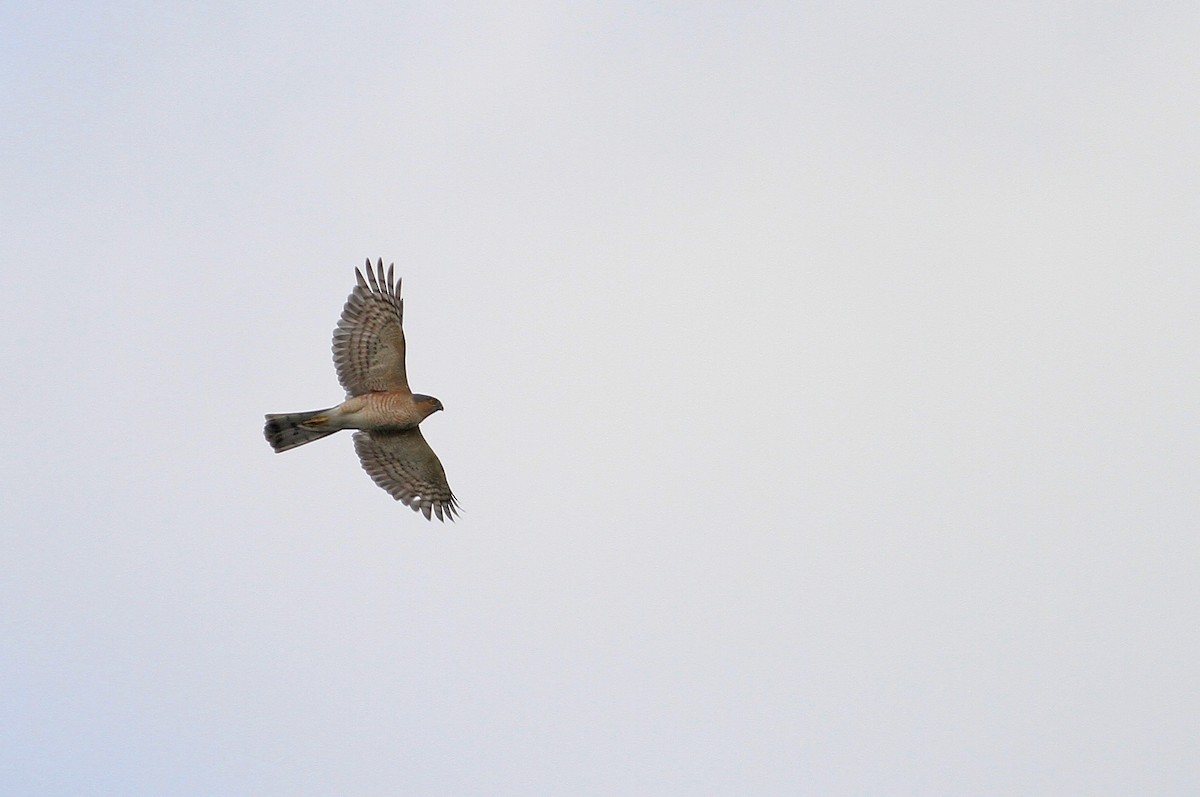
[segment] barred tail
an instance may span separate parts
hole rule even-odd
[[[305,423],[316,419],[323,420],[333,409],[284,414],[266,414],[267,421],[264,428],[264,435],[276,453],[286,451],[335,433],[338,429],[321,429],[306,427]]]

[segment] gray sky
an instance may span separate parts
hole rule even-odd
[[[25,795],[732,794],[895,795],[1174,795],[1200,790],[1198,325],[1200,226],[1200,14],[1195,3],[790,3],[374,4],[6,4],[0,14],[2,388],[9,422],[0,443],[0,793]],[[455,526],[430,525],[370,483],[344,434],[276,457],[260,435],[263,413],[321,408],[341,399],[328,350],[337,316],[364,257],[394,261],[404,278],[411,383],[447,406],[424,425],[464,509]]]

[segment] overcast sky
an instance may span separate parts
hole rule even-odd
[[[0,445],[0,793],[16,795],[1065,795],[1196,794],[1200,787],[1200,379],[1200,8],[1194,3],[342,3],[13,3],[0,9],[0,285],[5,432]],[[346,433],[276,456],[262,438],[263,413],[324,408],[342,399],[329,354],[331,332],[364,258],[392,261],[404,279],[410,382],[446,405],[423,426],[464,509],[458,524],[431,524],[390,498],[361,471]]]

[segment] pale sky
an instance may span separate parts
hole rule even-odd
[[[1200,7],[1193,3],[353,3],[336,4],[13,3],[0,8],[0,292],[5,306],[0,375],[8,422],[0,447],[0,790],[2,795],[948,795],[1193,795],[1200,791],[1200,379]],[[276,456],[262,438],[263,413],[325,408],[341,399],[328,348],[338,314],[365,257],[393,262],[404,279],[411,384],[446,405],[423,426],[464,509],[458,524],[430,524],[380,491],[360,469],[346,433]]]

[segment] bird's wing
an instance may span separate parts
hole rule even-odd
[[[400,282],[393,280],[394,263],[385,273],[381,258],[374,270],[368,260],[366,264],[366,277],[356,268],[357,284],[347,300],[333,337],[333,356],[339,380],[348,395],[355,396],[376,391],[409,391],[405,367],[405,342],[403,330],[403,301],[400,295]]]
[[[416,511],[420,511],[428,520],[433,513],[440,520],[453,519],[458,507],[447,481],[443,467],[417,427],[403,430],[388,430],[358,431],[353,436],[354,446],[364,468],[377,484],[395,498]]]

